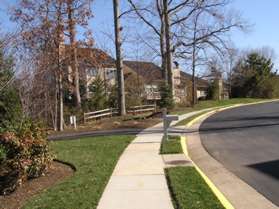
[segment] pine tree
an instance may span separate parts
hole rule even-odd
[[[94,80],[89,86],[90,98],[88,101],[88,106],[91,111],[96,110],[106,109],[108,102],[105,90],[105,84],[101,77],[99,76],[97,76]]]

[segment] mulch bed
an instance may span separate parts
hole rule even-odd
[[[31,180],[26,182],[14,192],[12,194],[5,196],[1,196],[0,194],[0,209],[18,209],[22,207],[26,201],[36,194],[43,190],[52,186],[56,184],[65,178],[73,175],[73,171],[71,167],[61,163],[57,162],[53,162],[50,168],[46,174],[46,175],[36,179]]]
[[[129,120],[125,121],[121,120],[118,118],[106,118],[102,119],[102,120],[89,122],[86,124],[79,126],[77,130],[75,130],[71,128],[66,128],[63,132],[59,132],[49,131],[49,135],[52,136],[58,136],[62,134],[63,133],[68,133],[66,134],[72,133],[76,133],[90,131],[108,130],[127,129],[131,128],[134,129],[144,129],[152,126],[157,124],[161,122],[161,118],[157,117],[153,117],[155,118],[149,118],[142,120]]]

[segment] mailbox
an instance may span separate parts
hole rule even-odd
[[[176,115],[166,115],[166,120],[169,121],[176,121],[180,118]]]
[[[180,119],[179,118],[177,115],[167,115],[167,111],[165,109],[163,112],[163,121],[164,135],[164,139],[168,140],[168,129],[172,121],[176,121]]]

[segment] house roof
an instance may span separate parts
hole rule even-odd
[[[107,68],[116,66],[115,65],[115,61],[112,57],[102,50],[101,49],[85,47],[78,47],[77,50],[77,54],[79,62],[83,62],[95,67],[107,67]],[[66,55],[68,55],[70,54],[70,47],[69,45],[65,45],[65,49]],[[67,56],[67,58],[71,58],[68,56]]]
[[[102,50],[97,48],[82,47],[78,47],[77,50],[77,54],[79,62],[83,64],[82,65],[90,66],[91,67],[110,68],[115,68],[116,64],[115,63],[115,59]],[[130,73],[134,73],[134,71],[127,66],[123,64],[123,68],[124,74]],[[69,45],[65,45],[65,49],[66,55],[69,55],[70,54],[70,47]],[[65,58],[70,59],[70,57],[68,56]]]
[[[124,64],[128,66],[137,73],[141,75],[145,80],[146,82],[150,83],[156,81],[162,80],[163,79],[162,75],[162,71],[160,67],[155,64],[151,62],[133,61],[124,61]],[[201,88],[207,88],[209,84],[208,81],[200,78],[196,78],[197,80],[197,86]],[[191,81],[192,77],[192,75],[187,73],[183,71],[179,71],[181,72],[181,76],[182,82],[187,82]]]
[[[146,83],[150,83],[162,80],[162,72],[160,67],[151,62],[135,61],[124,61],[123,63],[131,69],[137,73],[141,76],[142,76]]]
[[[207,88],[209,86],[209,82],[207,80],[199,78],[196,77],[197,87],[200,88],[198,87],[203,88]],[[183,71],[179,71],[181,72],[182,79],[184,79],[187,81],[185,82],[190,81],[192,80],[192,75]]]

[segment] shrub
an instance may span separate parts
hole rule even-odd
[[[26,180],[39,177],[46,171],[49,165],[52,160],[52,156],[49,151],[48,143],[46,138],[45,131],[38,126],[31,122],[25,121],[18,131],[11,131],[0,134],[0,194],[7,194],[13,191]]]
[[[5,147],[2,145],[0,145],[0,163],[4,161],[6,158],[6,153],[7,155]]]

